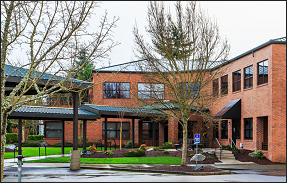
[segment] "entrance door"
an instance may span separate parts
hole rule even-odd
[[[262,150],[268,150],[268,117],[263,117],[263,137]]]
[[[232,119],[232,139],[235,144],[236,144],[236,139],[240,139],[241,129],[241,120],[239,119]],[[230,145],[233,146],[233,145],[234,144]]]

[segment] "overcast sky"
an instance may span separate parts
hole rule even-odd
[[[201,1],[200,4],[203,9],[207,11],[209,16],[216,19],[219,26],[221,36],[228,38],[231,48],[229,59],[233,58],[243,53],[272,39],[283,37],[286,37],[286,1]],[[145,27],[147,23],[146,19],[147,15],[147,9],[148,1],[103,1],[100,9],[97,7],[97,15],[103,15],[104,11],[107,10],[110,21],[113,16],[119,16],[120,18],[114,31],[114,40],[119,42],[121,44],[114,48],[110,54],[110,57],[95,67],[107,66],[109,59],[112,66],[113,65],[132,61],[137,59],[132,52],[134,45],[133,35],[132,31],[136,21],[140,33],[144,34],[145,38],[149,39],[145,34]],[[172,1],[166,1],[165,6],[170,5],[170,10],[174,9]],[[97,21],[95,18],[93,21]]]

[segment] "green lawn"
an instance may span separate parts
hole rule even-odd
[[[177,164],[177,165],[181,164],[181,158],[175,157],[123,157],[119,158],[81,158],[79,163],[96,164]],[[38,163],[70,163],[70,158],[71,157],[68,156],[64,157],[52,158],[38,159],[40,160],[24,161],[24,163],[27,162],[33,163],[31,162]]]
[[[39,156],[39,147],[22,147],[22,156],[23,154],[26,158],[27,157]],[[58,155],[62,154],[62,152],[61,147],[46,147],[46,155]],[[4,159],[14,158],[14,152],[5,152],[4,157]],[[74,149],[72,148],[74,147],[65,147],[64,150],[64,154],[70,154],[70,150]],[[40,150],[40,156],[45,156],[45,147],[41,147]],[[99,152],[101,149],[99,146],[97,149]],[[15,152],[15,158],[18,154],[18,152]],[[78,150],[82,151],[82,148],[78,148]],[[104,148],[102,148],[102,150],[104,150]],[[114,148],[111,149],[114,150]],[[108,149],[109,151],[109,148]]]

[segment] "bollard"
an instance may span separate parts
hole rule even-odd
[[[23,164],[22,159],[26,157],[23,155],[17,155],[16,158],[18,158],[18,164],[17,162],[18,168],[18,182],[21,182],[22,166]]]

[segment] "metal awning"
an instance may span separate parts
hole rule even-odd
[[[216,114],[215,113],[214,118],[225,119],[240,119],[241,117],[241,99],[236,99],[238,100],[233,100],[228,103],[225,107]]]

